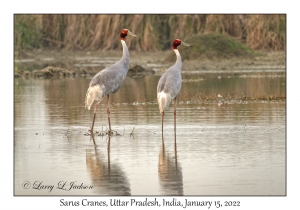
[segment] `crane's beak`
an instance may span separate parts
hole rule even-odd
[[[136,35],[128,30],[128,34],[134,37],[138,37]]]
[[[182,41],[181,40],[181,44],[187,46],[192,47],[192,46]]]

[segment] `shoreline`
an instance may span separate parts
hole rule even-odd
[[[95,51],[93,52],[76,52],[36,51],[24,56],[19,56],[15,61],[15,65],[20,69],[14,74],[15,78],[48,78],[52,77],[56,78],[78,76],[91,76],[118,60],[123,53],[114,51],[102,52]],[[241,77],[263,77],[267,76],[282,77],[286,77],[286,54],[282,51],[276,52],[263,52],[261,56],[258,56],[252,59],[247,59],[233,58],[229,60],[223,60],[219,61],[207,60],[198,61],[194,60],[184,60],[183,65],[182,72],[188,74],[205,74],[209,73],[224,74],[232,74],[228,77],[236,76]],[[130,68],[134,68],[133,66],[138,65],[143,67],[145,72],[128,72],[128,77],[142,77],[146,75],[157,74],[161,74],[174,63],[165,62],[164,59],[173,51],[161,51],[159,52],[131,52],[131,61]],[[269,96],[265,95],[254,98],[246,98],[242,96],[237,96],[233,98],[225,98],[220,99],[217,95],[210,95],[205,98],[180,96],[187,103],[203,104],[210,103],[221,105],[241,103],[239,104],[249,103],[286,102],[286,96]],[[30,71],[25,69],[32,64],[39,64],[46,67]],[[253,75],[249,74],[256,73]]]
[[[37,50],[20,55],[15,52],[15,64],[21,67],[17,70],[26,71],[26,67],[34,63],[44,65],[42,64],[47,64],[50,66],[62,68],[68,67],[68,70],[76,71],[76,66],[84,67],[84,64],[91,64],[85,66],[95,67],[97,72],[109,65],[113,62],[118,60],[122,56],[122,52],[118,51],[89,51],[85,52],[79,51],[55,51]],[[210,71],[221,71],[225,73],[250,71],[255,70],[282,72],[286,71],[286,51],[271,51],[269,52],[260,52],[261,55],[253,58],[239,58],[237,57],[225,60],[226,59],[218,60],[217,58],[213,60],[183,60],[183,65],[182,70],[187,72],[190,71]],[[151,69],[156,72],[163,71],[170,67],[174,63],[166,62],[165,60],[168,55],[174,52],[170,51],[146,52],[139,52],[134,51],[130,52],[131,59],[130,66],[139,65],[147,69]],[[94,74],[94,71],[89,72]]]

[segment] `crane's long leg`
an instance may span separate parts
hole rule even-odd
[[[164,115],[164,110],[162,113],[162,142],[163,140],[163,129]]]
[[[174,146],[175,160],[176,171],[177,173],[177,150],[176,137],[176,133],[175,135],[175,139]]]
[[[94,116],[92,126],[90,130],[90,131],[93,135],[93,129],[96,116],[96,112],[99,104],[100,104],[101,101],[100,101],[96,103],[94,107]]]
[[[109,129],[109,133],[111,130],[110,117],[109,103],[109,95],[107,95],[107,113],[108,117]]]
[[[175,139],[176,137],[176,98],[174,98],[174,127]]]
[[[108,159],[108,171],[110,175],[110,135],[108,135],[108,143],[107,147]]]

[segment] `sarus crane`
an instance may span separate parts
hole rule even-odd
[[[175,53],[177,58],[176,63],[172,66],[163,74],[159,80],[157,87],[157,99],[160,112],[162,115],[162,138],[163,136],[163,130],[164,114],[164,110],[168,107],[172,100],[174,100],[174,130],[176,134],[176,99],[181,89],[182,79],[181,73],[182,63],[181,57],[179,52],[177,48],[180,45],[190,46],[191,47],[192,46],[184,42],[179,39],[175,39],[173,42],[172,47]]]
[[[130,35],[136,37],[136,35],[127,29],[123,29],[120,34],[120,38],[123,49],[123,56],[119,61],[112,65],[104,69],[95,75],[90,82],[89,87],[86,94],[85,103],[85,107],[89,110],[95,100],[97,101],[94,107],[94,113],[93,122],[90,131],[92,134],[97,110],[98,106],[103,98],[107,95],[107,114],[109,126],[109,132],[111,132],[110,116],[109,103],[109,95],[115,93],[119,90],[123,83],[126,77],[128,71],[130,58],[129,52],[127,46],[125,42],[125,36]]]

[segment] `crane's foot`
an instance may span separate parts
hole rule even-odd
[[[94,136],[95,132],[94,134],[93,130],[89,130],[90,134],[90,136]]]
[[[103,130],[102,128],[102,132],[94,131],[92,127],[91,129],[89,129],[87,133],[84,133],[84,135],[89,136],[110,136],[108,137],[113,136],[122,136],[122,134],[119,134],[117,131],[109,129]],[[124,131],[125,133],[125,130]],[[123,134],[124,136],[124,133]]]
[[[89,129],[87,133],[84,133],[85,136],[90,136],[94,137],[94,136],[97,132],[98,131],[94,132],[93,129]]]
[[[107,132],[108,136],[113,136],[114,132],[115,131],[109,130]]]
[[[92,126],[88,131],[89,131],[91,135],[94,135],[95,134]]]

